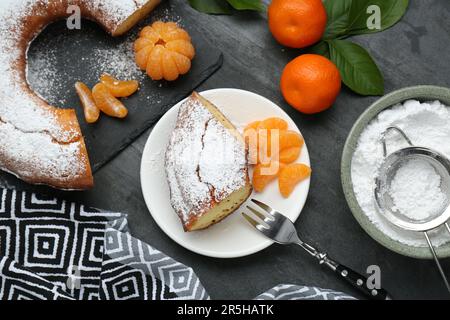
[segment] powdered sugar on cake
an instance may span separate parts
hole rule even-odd
[[[7,167],[9,162],[14,161],[15,173],[24,178],[32,178],[35,174],[35,169],[40,168],[45,169],[49,175],[51,175],[56,179],[60,177],[62,181],[67,178],[72,176],[74,172],[83,172],[85,169],[84,162],[79,159],[80,149],[80,143],[63,144],[53,143],[51,137],[47,134],[38,132],[25,134],[10,124],[0,122],[0,166]]]
[[[59,180],[70,179],[85,173],[88,161],[80,150],[84,145],[76,120],[58,119],[58,114],[36,95],[32,94],[26,84],[24,67],[26,43],[33,34],[26,34],[26,20],[28,16],[44,14],[51,0],[1,0],[0,5],[0,156],[0,166],[24,178],[30,177],[34,174]],[[61,5],[82,4],[92,12],[101,13],[103,21],[112,28],[123,22],[147,2],[143,0],[76,0],[74,1],[62,1]],[[37,5],[41,8],[42,12],[36,11]]]
[[[237,189],[243,187],[245,183],[245,173],[244,169],[246,165],[246,156],[241,142],[233,135],[220,123],[216,119],[212,119],[207,122],[205,132],[203,136],[203,147],[200,158],[199,165],[199,176],[201,181],[213,187],[214,197],[217,202],[221,201]]]
[[[74,139],[74,132],[68,132],[60,127],[51,112],[46,111],[42,107],[42,102],[26,94],[20,94],[24,91],[20,86],[22,85],[23,76],[22,71],[17,68],[21,53],[19,42],[21,38],[22,23],[24,18],[32,14],[34,4],[39,3],[46,4],[50,0],[2,0],[0,7],[0,95],[2,103],[0,110],[0,117],[3,122],[11,123],[20,130],[28,132],[48,132],[58,141],[66,142]],[[134,0],[92,0],[87,2],[91,7],[101,9],[108,17],[107,19],[115,23],[119,23],[124,21],[138,9],[137,5]]]
[[[147,4],[149,0],[86,0],[82,1],[86,4],[94,8],[99,8],[102,12],[112,24],[117,25],[121,24],[137,11]]]
[[[169,185],[171,189],[172,203],[175,209],[182,217],[184,221],[188,221],[190,212],[194,210],[199,211],[205,207],[208,211],[211,199],[209,187],[199,179],[197,172],[200,160],[201,151],[203,147],[202,142],[206,123],[211,119],[212,115],[200,105],[189,100],[180,107],[178,118],[180,119],[172,134],[168,149],[166,153],[166,161]]]
[[[54,116],[40,99],[27,93],[24,87],[22,70],[18,67],[21,56],[21,50],[19,42],[21,29],[20,24],[24,16],[30,13],[30,3],[26,1],[17,1],[6,8],[2,5],[0,17],[0,98],[1,102],[0,111],[0,166],[9,168],[8,164],[14,163],[15,173],[27,177],[32,176],[27,170],[32,171],[38,168],[42,174],[53,174],[57,177],[70,177],[78,172],[84,165],[79,163],[78,152],[73,152],[79,149],[78,141],[71,146],[55,144],[54,139],[65,143],[74,139],[77,133],[70,130],[63,130],[58,124]]]
[[[28,13],[26,8],[17,7],[13,10],[3,10],[0,17],[0,96],[2,103],[0,110],[0,117],[2,121],[10,123],[20,130],[36,132],[42,132],[46,131],[58,138],[62,138],[63,134],[58,131],[58,127],[55,120],[50,113],[43,110],[39,104],[38,99],[34,99],[27,94],[24,94],[23,84],[21,71],[18,67],[21,51],[19,43],[20,34],[13,32],[20,29],[20,15],[16,16],[15,10],[19,10],[24,15]]]
[[[235,191],[244,186],[246,182],[246,154],[244,145],[221,124],[214,117],[197,99],[188,98],[180,107],[177,124],[171,136],[166,154],[166,172],[170,189],[172,205],[182,220],[187,223],[193,215],[199,215],[210,209],[215,202],[219,202]]]

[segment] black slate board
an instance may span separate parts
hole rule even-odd
[[[68,30],[65,21],[55,22],[46,28],[31,45],[28,54],[28,79],[31,87],[51,104],[63,108],[75,108],[86,143],[92,167],[94,172],[111,159],[160,118],[171,107],[189,94],[220,67],[223,59],[220,51],[211,45],[194,26],[185,27],[192,37],[196,52],[190,72],[173,82],[153,81],[135,66],[132,44],[141,28],[155,20],[177,21],[183,26],[182,14],[166,2],[162,4],[146,19],[140,23],[124,36],[117,38],[113,38],[94,22],[82,20],[81,30]],[[128,118],[121,120],[108,117],[103,114],[97,124],[86,124],[79,100],[74,89],[75,81],[81,81],[92,87],[97,82],[100,75],[106,71],[117,77],[130,77],[140,81],[140,91],[123,101],[129,111]]]

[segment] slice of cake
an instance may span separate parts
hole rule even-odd
[[[166,173],[170,190],[172,207],[179,216],[185,231],[190,231],[203,229],[223,219],[238,208],[249,196],[252,190],[248,175],[247,150],[242,136],[225,116],[211,103],[195,92],[179,107],[178,118],[167,148],[165,158]]]

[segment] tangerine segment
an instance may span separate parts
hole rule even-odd
[[[188,41],[184,39],[179,39],[177,40],[173,40],[169,42],[166,43],[165,46],[168,50],[177,52],[185,56],[191,60],[194,58],[195,54],[195,50],[191,42]]]
[[[278,148],[274,145],[274,151],[278,150],[279,158],[278,160],[285,163],[289,163],[294,161],[299,157],[295,157],[295,155],[300,152],[303,145],[304,141],[303,137],[297,132],[290,130],[279,130],[278,133],[279,139]],[[276,130],[278,129],[273,129],[266,131],[259,131],[258,138],[259,136],[258,153],[259,157],[258,162],[260,162],[265,152],[268,157],[273,157],[272,152],[272,145],[274,142],[272,138],[274,132],[271,130]],[[283,153],[283,151],[292,148],[298,148],[298,150],[292,150],[288,152]],[[280,157],[285,157],[284,162]],[[291,161],[291,160],[294,156],[295,159]]]
[[[165,23],[162,21],[155,21],[151,26],[152,29],[158,33],[158,35],[161,35],[161,33],[167,30],[166,23]]]
[[[92,93],[94,100],[97,106],[101,111],[110,116],[119,118],[123,118],[127,116],[128,111],[121,101],[120,101],[110,93],[107,87],[102,83],[98,83],[93,87]]]
[[[189,42],[191,41],[191,39],[188,33],[184,30],[180,28],[171,28],[173,29],[169,29],[162,32],[161,35],[162,40],[166,42],[167,43],[176,40],[185,40]]]
[[[191,60],[185,56],[174,51],[171,52],[172,56],[172,57],[177,67],[179,74],[185,74],[190,70],[191,66]]]
[[[301,146],[301,142],[302,138],[299,134],[295,132],[290,130],[268,129],[259,129],[258,135],[259,139],[259,146],[258,144],[260,158],[266,152],[268,157],[272,157],[272,146],[275,141],[276,144],[276,133],[278,136],[278,146],[275,145],[273,151],[280,153],[283,149],[296,146]]]
[[[252,183],[253,187],[256,192],[262,192],[265,188],[271,181],[275,180],[282,167],[285,165],[276,161],[273,161],[268,164],[257,164],[254,168],[253,172]]]
[[[146,70],[149,58],[149,56],[152,51],[154,47],[152,44],[151,46],[147,46],[141,49],[135,53],[135,60],[137,64],[141,70]]]
[[[173,81],[177,79],[180,73],[174,59],[173,58],[172,52],[167,50],[165,47],[162,51],[161,62],[162,62],[162,66],[163,78],[168,81]]]
[[[101,83],[105,85],[114,97],[127,97],[131,95],[137,91],[139,86],[138,81],[134,80],[122,81],[118,80],[110,75],[106,74],[102,74],[100,78]]]
[[[137,52],[146,47],[153,47],[155,43],[154,41],[145,37],[141,37],[136,40],[134,44],[134,48],[135,52]]]
[[[249,149],[254,151],[256,153],[258,152],[257,147],[258,139],[257,132],[257,128],[260,123],[260,121],[255,121],[250,123],[244,128],[243,132],[243,136],[246,143],[249,147]]]
[[[263,129],[272,130],[272,129],[285,130],[288,128],[288,125],[286,121],[280,118],[276,117],[270,117],[260,122],[258,126],[259,129]]]
[[[249,123],[244,129],[243,131],[245,136],[245,133],[251,129],[256,130],[261,122],[262,121],[256,121]]]
[[[292,147],[280,151],[279,156],[279,161],[286,164],[291,163],[297,160],[301,152],[301,147]]]
[[[141,38],[145,38],[149,40],[154,44],[160,39],[159,33],[155,31],[155,29],[151,26],[147,26],[143,28],[139,34],[140,39]]]
[[[165,51],[165,48],[161,45],[156,45],[151,51],[149,56],[148,57],[146,68],[146,73],[154,80],[160,80],[163,78],[162,61],[162,56]]]
[[[290,130],[282,130],[284,131],[280,131],[279,138],[279,150],[283,150],[288,148],[297,147],[301,148],[304,144],[304,140],[302,136],[297,132]]]
[[[262,129],[258,129],[257,132],[258,144],[257,142],[258,154],[258,163],[262,163],[262,162],[266,163],[272,156],[272,139],[276,139],[276,136],[273,136],[273,134],[279,134],[280,131],[277,130],[277,132],[272,132],[272,130]],[[280,150],[275,148],[275,152],[279,151]],[[277,160],[279,159],[274,159]]]
[[[75,82],[75,88],[81,102],[83,109],[86,122],[93,123],[97,121],[99,117],[100,113],[99,109],[96,105],[91,91],[84,83],[80,82]]]
[[[278,183],[280,192],[283,197],[287,198],[294,190],[296,185],[311,175],[311,169],[307,165],[296,163],[292,164],[289,164],[282,168],[279,173],[278,177],[279,177]]]
[[[244,140],[248,148],[248,160],[250,164],[256,164],[258,161],[258,134],[256,129],[260,121],[256,121],[249,124],[244,128],[243,133]]]

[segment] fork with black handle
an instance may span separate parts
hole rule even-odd
[[[342,279],[343,279],[370,298],[378,300],[392,300],[387,291],[383,289],[369,288],[367,284],[367,279],[363,276],[349,268],[329,258],[326,253],[318,251],[317,249],[307,243],[303,242],[299,237],[292,221],[280,213],[274,210],[267,205],[255,199],[250,200],[264,210],[264,214],[247,205],[247,208],[257,217],[262,221],[260,221],[243,212],[243,216],[248,222],[265,236],[280,244],[297,244],[312,256],[316,258],[320,265],[324,265],[333,271]]]

